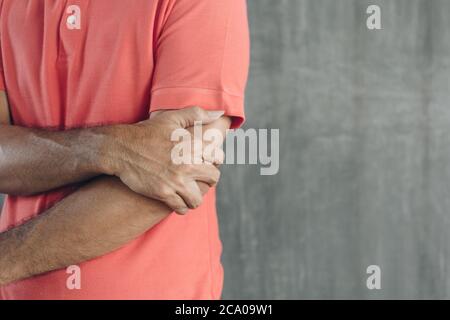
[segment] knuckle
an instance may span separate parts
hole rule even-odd
[[[158,191],[158,194],[160,198],[166,200],[170,199],[170,198],[172,194],[172,189],[167,186],[164,185],[160,187]]]
[[[193,106],[192,108],[193,112],[200,112],[201,108],[198,106]]]
[[[192,109],[195,116],[199,118],[203,116],[204,114],[204,110],[201,108],[197,106],[194,106],[196,107],[192,107],[194,108]]]
[[[179,173],[174,176],[174,180],[173,181],[175,185],[179,188],[184,187],[185,183],[184,175],[183,175]]]

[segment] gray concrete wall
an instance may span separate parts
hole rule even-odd
[[[280,173],[275,176],[260,176],[258,166],[225,166],[218,201],[224,250],[225,281],[224,298],[450,298],[450,123],[450,19],[450,0],[248,0],[252,39],[252,63],[247,100],[248,128],[280,128]],[[368,4],[379,4],[382,9],[383,31],[368,31],[365,26],[365,12]],[[381,291],[369,291],[366,287],[366,266],[378,264],[382,269]]]
[[[450,298],[450,107],[450,0],[248,0],[252,39],[252,64],[247,100],[248,128],[280,128],[280,173],[273,177],[261,177],[256,167],[228,166],[224,169],[218,201],[224,247],[224,260],[226,275],[224,298]],[[383,31],[369,31],[366,27],[366,10],[369,4],[381,5]],[[378,264],[382,272],[382,290],[370,292],[366,287],[366,266]]]

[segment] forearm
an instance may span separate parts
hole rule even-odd
[[[140,235],[170,214],[171,210],[159,201],[149,199],[132,192],[115,177],[99,177],[64,199],[53,207],[36,218],[23,225],[0,234],[0,286],[4,284],[53,270],[59,269],[103,255],[117,249]]]
[[[39,216],[23,225],[0,234],[0,285],[49,271],[69,266],[109,253],[137,237],[167,216],[172,210],[161,202],[144,197],[132,191],[117,178],[113,177],[100,177],[87,184],[71,195],[67,197]],[[215,128],[224,133],[231,121],[227,118],[223,118],[203,128]],[[210,186],[203,182],[197,182],[201,191],[204,195]]]
[[[105,137],[103,131],[106,127],[98,128],[73,130],[57,132],[6,125],[0,125],[0,193],[26,195],[42,192],[68,184],[81,181],[105,173],[101,155],[104,151]]]

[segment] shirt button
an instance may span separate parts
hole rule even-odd
[[[68,15],[67,22],[70,25],[75,25],[76,23],[76,19],[75,15],[70,15],[69,17]]]

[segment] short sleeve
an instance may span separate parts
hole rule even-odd
[[[244,94],[248,75],[249,61],[249,36],[246,0],[175,0],[158,36],[155,52],[155,66],[152,85],[150,111],[169,109],[177,109],[192,106],[199,106],[208,110],[224,110],[226,115],[232,117],[232,128],[239,127],[244,121]]]

